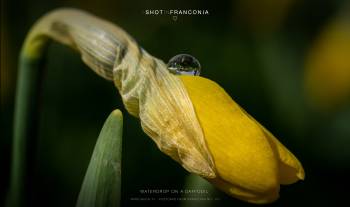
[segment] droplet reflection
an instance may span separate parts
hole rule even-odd
[[[201,71],[201,67],[199,62],[197,59],[190,55],[186,54],[180,54],[175,56],[170,59],[167,65],[170,72],[177,75],[188,75],[199,76]]]

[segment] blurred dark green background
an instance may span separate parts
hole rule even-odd
[[[4,201],[9,182],[9,176],[14,98],[18,54],[26,33],[39,17],[52,9],[60,7],[73,7],[83,9],[117,24],[123,28],[137,40],[139,44],[151,54],[167,62],[173,56],[180,53],[189,53],[196,57],[202,65],[202,76],[207,77],[217,82],[245,109],[279,138],[301,161],[306,171],[306,180],[289,186],[282,186],[279,200],[270,206],[339,206],[347,200],[350,169],[350,103],[347,99],[335,107],[323,109],[309,103],[305,90],[305,61],[319,36],[327,29],[326,25],[340,18],[342,13],[350,13],[346,1],[253,0],[223,1],[218,2],[197,0],[187,1],[81,0],[2,0],[1,49],[1,77],[0,206]],[[129,198],[140,196],[140,189],[182,189],[187,172],[172,160],[157,150],[156,145],[143,132],[137,119],[131,116],[125,111],[118,93],[113,84],[95,75],[80,59],[79,55],[64,46],[55,43],[50,45],[41,103],[39,145],[37,149],[37,162],[33,164],[36,170],[35,182],[37,187],[31,191],[32,206],[74,206],[96,139],[105,119],[113,109],[118,108],[124,112],[123,174],[123,206],[179,206],[177,201],[151,202],[133,202]],[[173,21],[171,16],[147,16],[143,14],[145,9],[207,9],[211,13],[206,16],[178,16],[177,21]],[[217,191],[218,201],[213,202],[213,206],[251,206]]]

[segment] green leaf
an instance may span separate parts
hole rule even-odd
[[[77,204],[76,207],[115,207],[120,205],[121,185],[121,168],[122,146],[122,136],[123,120],[121,111],[115,109],[109,116],[105,122],[97,141],[82,185]]]

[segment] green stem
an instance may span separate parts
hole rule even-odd
[[[42,78],[42,56],[33,58],[31,58],[23,53],[21,53],[19,65],[16,94],[14,119],[13,138],[12,164],[10,186],[10,192],[7,205],[13,207],[24,206],[28,199],[27,189],[31,187],[30,178],[33,174],[33,169],[29,163],[33,162],[35,151],[37,133],[38,117],[38,103]]]
[[[27,36],[21,52],[18,75],[15,108],[12,162],[10,188],[7,204],[12,207],[22,206],[27,204],[31,187],[32,166],[35,153],[38,121],[38,101],[40,93],[40,87],[42,80],[42,60],[50,39],[69,46],[79,51],[82,55],[83,61],[89,66],[98,74],[108,80],[113,80],[112,69],[116,60],[121,61],[118,56],[122,57],[124,46],[134,41],[119,28],[97,18],[80,11],[71,9],[60,9],[52,12],[46,15],[36,22]],[[110,56],[111,51],[120,51],[114,56]]]

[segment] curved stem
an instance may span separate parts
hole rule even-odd
[[[40,93],[40,88],[42,80],[42,67],[45,52],[49,42],[52,39],[69,46],[77,50],[81,53],[83,61],[98,74],[104,78],[109,80],[113,79],[112,71],[114,65],[122,60],[124,53],[124,47],[134,41],[123,30],[105,21],[81,11],[72,9],[59,9],[49,13],[37,21],[28,34],[24,43],[20,54],[15,105],[11,175],[9,195],[6,205],[14,207],[25,205],[28,201],[30,190],[32,186],[30,182],[33,174],[33,164],[37,139],[38,111],[38,101]]]
[[[37,139],[38,111],[38,101],[40,93],[40,88],[42,80],[42,66],[45,53],[50,38],[78,50],[82,53],[83,59],[96,73],[107,79],[112,79],[111,75],[114,62],[120,53],[117,53],[123,44],[117,44],[123,39],[124,33],[119,28],[115,29],[120,36],[120,40],[111,39],[105,29],[111,26],[103,21],[76,10],[58,10],[50,13],[39,20],[33,27],[27,36],[22,48],[19,61],[15,106],[13,136],[11,176],[9,194],[7,202],[7,206],[15,207],[27,205],[30,195],[31,183],[33,172],[32,166],[35,155],[35,151]],[[103,26],[101,30],[97,30],[89,25],[83,25],[88,22],[96,26]],[[99,44],[90,44],[99,37],[101,38]],[[115,52],[110,56],[111,50]],[[73,25],[69,25],[70,21]]]

